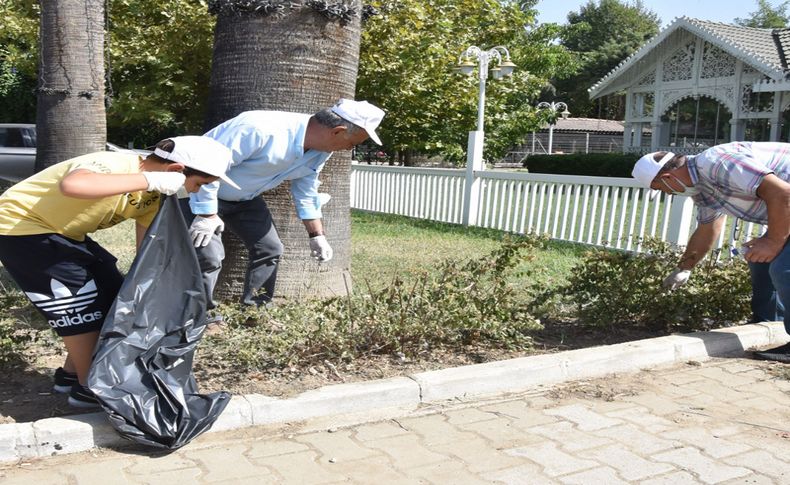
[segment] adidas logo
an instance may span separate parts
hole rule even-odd
[[[24,292],[39,310],[48,314],[65,315],[55,320],[47,320],[52,327],[62,327],[92,322],[102,318],[103,314],[99,311],[85,314],[76,313],[86,308],[93,303],[98,295],[97,287],[94,280],[89,281],[75,293],[54,278],[50,281],[52,295],[30,292]]]

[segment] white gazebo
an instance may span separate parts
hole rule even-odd
[[[626,111],[624,123],[623,150],[629,152],[668,150],[680,153],[696,153],[715,144],[740,140],[765,141],[790,141],[790,117],[786,114],[790,99],[790,85],[787,55],[790,55],[790,29],[759,29],[679,17],[589,89],[591,99],[620,92],[626,92]]]

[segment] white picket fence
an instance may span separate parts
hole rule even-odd
[[[472,186],[467,188],[466,171],[459,169],[442,169],[353,165],[351,173],[351,208],[451,223],[477,226],[524,234],[536,233],[549,235],[554,239],[640,252],[643,238],[652,237],[683,246],[696,226],[694,204],[689,198],[662,194],[651,201],[647,191],[630,178],[617,178],[536,174],[487,170],[475,172]],[[743,223],[740,231],[734,230],[734,221],[729,220],[716,247],[733,246],[736,239],[741,242],[761,234],[762,226]],[[464,217],[464,198],[472,200],[468,216]]]

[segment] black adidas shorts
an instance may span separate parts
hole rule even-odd
[[[116,267],[116,258],[88,236],[82,243],[58,234],[42,234],[25,236],[0,236],[0,262],[37,309],[60,336],[76,335],[99,330],[123,282],[123,277]]]

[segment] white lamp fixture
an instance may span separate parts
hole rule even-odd
[[[558,112],[562,119],[567,119],[570,115],[567,104],[563,102],[540,102],[537,106],[538,111],[539,110],[547,109],[552,111],[552,120],[549,125],[548,154],[552,154],[553,136],[553,132]]]

